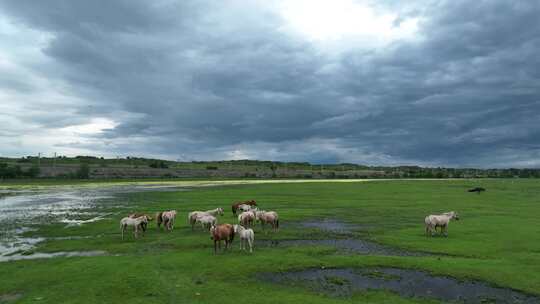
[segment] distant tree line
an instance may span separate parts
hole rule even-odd
[[[313,164],[306,162],[283,162],[248,160],[202,161],[185,162],[134,157],[118,158],[107,158],[91,156],[79,156],[73,157],[59,156],[55,158],[28,156],[21,158],[0,158],[0,178],[24,178],[39,177],[40,168],[49,168],[53,166],[65,166],[72,167],[77,166],[76,172],[61,175],[65,178],[90,178],[92,174],[91,168],[101,167],[124,168],[135,168],[142,169],[147,168],[184,170],[184,174],[189,174],[191,169],[194,177],[199,177],[196,170],[208,170],[217,171],[211,175],[218,177],[227,177],[228,172],[235,171],[241,171],[244,177],[270,177],[281,178],[285,177],[308,178],[540,178],[540,169],[536,168],[479,169],[475,168],[451,168],[437,167],[401,166],[392,167],[386,166],[369,166],[349,163],[331,164]],[[164,172],[169,175],[174,176],[174,172]]]
[[[27,169],[28,170],[24,170],[18,165],[10,165],[7,163],[0,163],[0,178],[12,179],[19,178],[33,178],[38,177],[40,171],[39,167],[33,166]]]
[[[400,166],[402,167],[384,168],[385,173],[395,178],[517,178],[540,178],[540,169],[519,169],[515,168],[501,169],[485,169],[463,168],[426,168],[415,166]]]

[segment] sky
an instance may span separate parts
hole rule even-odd
[[[139,156],[188,161],[200,160],[249,159],[322,163],[355,163],[371,165],[410,165],[494,168],[511,167],[540,167],[540,1],[479,0],[479,1],[444,0],[365,1],[343,0],[238,1],[190,0],[79,0],[0,0],[0,156],[51,155]]]

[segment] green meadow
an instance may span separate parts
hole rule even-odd
[[[263,272],[279,272],[317,267],[358,267],[383,266],[417,269],[461,279],[474,279],[540,296],[540,179],[479,179],[474,180],[399,180],[299,182],[245,183],[241,184],[193,182],[186,191],[149,191],[123,194],[100,204],[100,211],[113,213],[103,220],[69,228],[64,224],[54,223],[41,225],[26,235],[49,238],[36,247],[35,252],[84,251],[102,250],[108,253],[102,256],[58,258],[0,262],[0,303],[258,303],[437,303],[435,301],[418,298],[403,298],[393,293],[382,291],[357,292],[350,298],[331,297],[306,288],[283,285],[262,281],[256,274]],[[239,238],[234,239],[233,250],[215,255],[209,234],[199,228],[192,232],[185,219],[189,211],[224,207],[225,215],[219,218],[220,223],[237,223],[230,210],[231,202],[255,198],[261,209],[278,211],[280,218],[279,233],[263,232],[259,226],[255,226],[255,248],[253,254],[239,251]],[[337,237],[330,232],[301,226],[301,221],[324,219],[333,219],[356,225],[352,236],[404,249],[444,254],[435,256],[387,256],[347,254],[327,246],[302,246],[282,247],[256,246],[268,240],[303,239],[325,239]],[[120,240],[119,220],[131,211],[152,212],[174,208],[179,212],[174,232],[157,231],[153,221],[144,237],[135,240],[129,233],[125,241]],[[425,237],[423,220],[426,215],[454,210],[460,214],[460,220],[450,222],[448,237]],[[482,186],[488,190],[482,194],[468,193],[467,188]],[[108,184],[104,182],[87,186],[104,187]],[[21,184],[11,184],[10,188],[27,187]],[[58,239],[68,236],[89,238]]]

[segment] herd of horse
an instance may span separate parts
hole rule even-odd
[[[264,231],[266,223],[270,225],[273,231],[277,232],[279,229],[279,217],[277,212],[273,211],[266,211],[258,209],[257,204],[255,200],[248,201],[234,203],[231,207],[233,215],[238,214],[238,224],[218,223],[218,217],[224,215],[224,210],[218,207],[214,209],[203,211],[195,211],[189,212],[187,217],[188,223],[193,231],[196,225],[200,224],[202,229],[210,232],[210,237],[214,242],[214,253],[221,249],[221,243],[225,242],[225,250],[229,249],[236,234],[240,237],[240,250],[246,250],[249,246],[249,253],[253,251],[254,236],[253,225],[259,221]],[[451,220],[460,220],[456,211],[451,211],[442,214],[426,216],[424,221],[426,236],[433,236],[440,228],[440,235],[444,236],[448,236],[448,225]],[[127,228],[131,226],[133,230],[134,237],[137,238],[141,232],[143,233],[147,230],[148,222],[153,220],[153,217],[143,213],[133,213],[121,219],[120,224],[122,239]],[[157,212],[155,215],[157,230],[161,229],[161,224],[168,231],[173,231],[177,214],[176,210],[169,210],[167,211]]]
[[[253,252],[254,232],[252,228],[255,223],[259,222],[264,231],[266,225],[270,225],[274,232],[279,231],[279,217],[277,212],[273,211],[267,211],[258,209],[255,199],[243,202],[235,202],[232,206],[232,212],[234,216],[238,213],[238,224],[218,223],[218,217],[224,214],[224,210],[219,208],[203,211],[195,211],[189,212],[187,217],[188,223],[193,231],[196,225],[200,224],[201,228],[210,232],[210,237],[214,242],[214,253],[221,249],[221,243],[225,242],[225,250],[229,249],[236,234],[240,237],[240,250],[247,250],[249,246],[249,253]],[[153,217],[144,213],[132,213],[121,219],[120,224],[122,239],[124,239],[124,233],[128,227],[133,227],[133,234],[135,238],[146,231],[149,222],[155,219],[157,229],[161,231],[161,224],[166,231],[173,231],[177,215],[176,209],[165,211],[157,212]]]

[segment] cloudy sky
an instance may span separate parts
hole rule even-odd
[[[228,159],[255,159],[325,163],[344,162],[387,165],[412,164],[435,166],[520,167],[540,167],[540,2],[499,0],[479,1],[411,1],[297,0],[285,1],[171,1],[50,0],[46,1],[0,0],[0,157],[58,153],[64,155],[141,156],[189,160]]]

